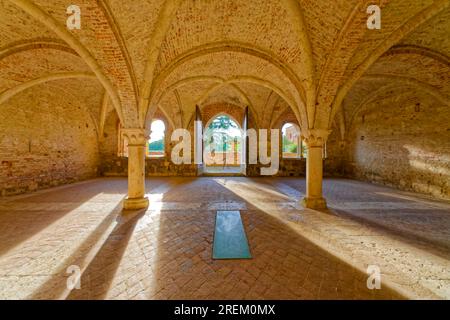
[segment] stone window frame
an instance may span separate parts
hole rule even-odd
[[[127,140],[124,134],[122,125],[119,120],[117,123],[117,131],[118,135],[117,148],[118,152],[117,153],[118,157],[128,158],[127,145]],[[160,156],[148,156],[148,145],[146,148],[146,160],[150,160],[167,159],[167,152],[168,140],[167,140],[169,135],[167,134],[168,130],[170,132],[167,121],[163,117],[160,117],[152,119],[151,124],[155,121],[160,120],[163,122],[165,127],[164,132],[164,155]],[[150,141],[150,137],[149,139],[148,141]]]
[[[163,136],[164,144],[164,148],[163,152],[164,154],[160,156],[156,155],[153,156],[149,155],[149,150],[150,136],[147,142],[146,149],[146,159],[154,160],[163,159],[167,158],[167,140],[168,134],[167,136],[168,129],[168,125],[167,121],[163,118],[162,117],[152,118],[150,125],[150,135],[151,133],[151,125],[156,121],[162,121],[164,125],[164,138]]]
[[[300,127],[295,123],[293,122],[287,121],[282,123],[280,130],[281,130],[281,157],[282,159],[293,160],[302,160],[307,158],[303,156],[304,152],[303,152],[305,147],[306,147],[302,138],[301,131]],[[295,157],[286,157],[284,156],[283,147],[283,127],[287,125],[287,124],[291,124],[292,125],[297,129],[298,135],[297,140],[298,138],[297,145],[297,156]]]
[[[128,158],[127,145],[127,140],[125,136],[124,135],[122,126],[119,120],[117,124],[118,130],[118,156]]]

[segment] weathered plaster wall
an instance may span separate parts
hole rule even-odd
[[[37,86],[17,95],[0,105],[0,170],[0,196],[24,193],[43,188],[60,185],[97,176],[99,160],[98,144],[96,128],[87,108],[83,103],[73,100],[66,94],[59,93],[53,87]]]
[[[355,178],[397,187],[401,189],[428,194],[438,198],[450,199],[450,108],[428,96],[410,92],[388,98],[384,98],[367,106],[356,116],[349,133],[348,158],[346,164],[346,173]]]

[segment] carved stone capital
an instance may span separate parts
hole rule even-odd
[[[316,129],[309,129],[311,130],[307,130],[304,134],[304,139],[308,147],[323,147],[325,144],[331,131],[332,130]]]
[[[139,128],[125,128],[127,129],[122,129],[122,130],[124,137],[128,139],[128,146],[145,146],[149,138],[149,134],[148,133],[145,129]]]

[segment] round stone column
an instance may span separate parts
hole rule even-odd
[[[322,193],[323,173],[323,154],[324,146],[330,132],[331,131],[314,129],[308,131],[304,138],[307,145],[307,156],[306,179],[306,196],[302,201],[302,205],[307,208],[314,209],[327,209],[326,201],[323,197]]]
[[[147,208],[149,204],[149,200],[145,195],[145,161],[146,153],[145,149],[147,144],[148,135],[144,129],[136,128],[138,129],[123,129],[124,136],[128,139],[128,196],[123,203],[123,209],[128,210],[137,210]]]

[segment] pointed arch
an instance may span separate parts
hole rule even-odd
[[[0,48],[0,60],[4,59],[11,55],[31,50],[42,49],[51,49],[69,53],[74,55],[79,56],[72,48],[68,46],[65,42],[54,39],[30,39],[32,40],[19,41],[11,44],[6,47]]]
[[[34,3],[28,0],[8,0],[15,5],[46,26],[55,33],[73,49],[74,49],[95,74],[110,96],[113,104],[115,107],[122,123],[124,120],[123,112],[118,92],[116,90],[111,82],[103,72],[102,69],[96,60],[83,44],[70,33],[67,29],[62,26],[51,16]]]
[[[419,46],[411,45],[397,45],[388,50],[383,56],[391,56],[403,54],[414,54],[430,58],[441,63],[446,65],[450,67],[450,57],[444,54],[434,50],[427,48]]]
[[[150,98],[152,93],[152,89],[154,85],[154,72],[163,41],[170,26],[180,5],[183,0],[166,0],[163,5],[151,38],[147,56],[147,61],[144,73],[144,81],[142,85],[138,107],[139,117],[142,123],[146,117],[150,103]],[[140,124],[144,126],[144,123]]]
[[[396,30],[393,31],[388,38],[383,41],[354,71],[348,80],[340,87],[334,100],[328,121],[328,126],[330,126],[335,115],[342,107],[342,101],[353,86],[376,61],[393,46],[421,25],[450,6],[450,1],[446,0],[436,0],[425,9],[413,16]]]
[[[97,79],[94,73],[74,72],[67,72],[65,73],[60,73],[52,74],[42,77],[25,82],[18,85],[5,91],[0,94],[0,105],[6,101],[13,96],[31,87],[44,83],[57,80],[74,78],[78,78]]]
[[[206,80],[216,82],[220,84],[235,84],[241,82],[246,82],[251,83],[262,86],[271,90],[275,92],[289,104],[294,111],[295,114],[299,123],[301,123],[300,113],[296,108],[292,107],[296,105],[293,100],[288,97],[281,88],[278,87],[270,81],[256,77],[250,76],[236,76],[226,80],[220,77],[214,76],[205,75],[201,75],[183,79],[178,81],[171,85],[166,88],[158,99],[156,103],[149,112],[153,112],[153,111],[160,102],[164,96],[170,92],[191,82],[200,81],[204,81]],[[257,114],[253,108],[252,113]]]
[[[435,87],[427,83],[417,80],[413,78],[393,75],[381,74],[373,74],[369,75],[365,75],[362,79],[370,81],[371,80],[379,81],[380,80],[391,80],[400,83],[416,87],[426,92],[435,98],[440,102],[446,105],[450,106],[450,99],[447,95],[442,93]]]
[[[305,80],[304,97],[304,102],[306,106],[305,114],[309,126],[313,126],[315,110],[316,94],[315,72],[313,51],[307,28],[300,3],[296,0],[283,0],[282,2],[286,9],[287,13],[290,18],[292,26],[297,34],[298,40],[302,49],[302,55],[301,60],[303,63],[306,81]]]

